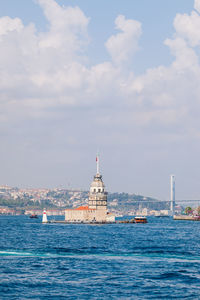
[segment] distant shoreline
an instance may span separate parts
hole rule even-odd
[[[172,218],[175,220],[181,220],[196,221],[200,221],[200,217],[191,216],[181,215],[176,215]]]

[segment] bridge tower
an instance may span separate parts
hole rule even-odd
[[[170,179],[171,185],[171,191],[170,204],[170,208],[172,216],[174,215],[175,205],[175,176],[173,175],[172,174]]]

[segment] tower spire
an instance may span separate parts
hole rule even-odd
[[[96,158],[97,170],[97,174],[100,174],[99,167],[99,155],[98,152]]]

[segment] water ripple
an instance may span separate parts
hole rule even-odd
[[[149,223],[144,226],[135,226],[119,224],[106,226],[60,225],[43,226],[38,220],[34,222],[26,217],[1,217],[0,232],[0,299],[52,299],[166,299],[200,299],[200,231],[198,222],[175,222],[171,219],[163,220],[156,218],[150,218]]]

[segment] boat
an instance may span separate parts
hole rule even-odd
[[[128,224],[129,222],[129,220],[122,220],[118,221],[118,223]]]
[[[147,218],[142,216],[138,217],[135,217],[134,219],[135,223],[147,223]]]
[[[29,218],[38,218],[37,214],[33,214],[29,216],[31,217]]]
[[[169,218],[171,216],[167,215],[161,214],[159,215],[155,215],[155,217],[161,218],[165,218],[165,217]]]

